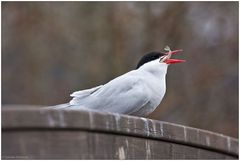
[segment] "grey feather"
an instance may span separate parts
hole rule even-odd
[[[137,69],[129,72],[116,78],[105,84],[89,89],[75,92],[71,94],[73,98],[69,103],[50,107],[50,108],[57,109],[72,110],[70,109],[81,110],[95,110],[104,112],[111,112],[125,114],[129,114],[139,116],[146,116],[154,110],[160,103],[165,93],[165,77],[167,70],[168,65],[163,63],[159,63],[159,60],[155,60],[148,63],[146,63]]]

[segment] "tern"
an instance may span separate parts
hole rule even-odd
[[[151,113],[158,107],[162,100],[165,94],[166,90],[166,77],[168,66],[171,64],[185,62],[185,60],[171,59],[172,54],[175,54],[183,50],[171,51],[168,46],[164,48],[167,52],[152,52],[148,53],[141,58],[137,65],[136,69],[130,71],[112,80],[105,84],[89,89],[74,92],[69,96],[73,97],[69,103],[53,106],[51,106],[55,109],[73,110],[95,110],[103,112],[107,112],[125,114],[143,117],[147,116]]]

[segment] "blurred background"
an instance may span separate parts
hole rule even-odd
[[[179,54],[175,57],[187,60],[188,62],[169,66],[167,78],[167,92],[161,104],[148,118],[176,123],[226,134],[238,138],[238,78],[238,43],[238,24],[238,2],[2,2],[2,104],[54,105],[67,102],[71,99],[69,95],[74,91],[93,87],[104,83],[135,68],[138,61],[144,54],[150,51],[162,51],[167,44],[173,49],[184,49],[183,53]]]

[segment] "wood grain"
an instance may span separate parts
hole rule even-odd
[[[110,113],[102,113],[94,111],[58,110],[30,108],[2,108],[2,159],[94,159],[238,159],[238,140],[224,135],[208,131],[165,122],[130,116]]]

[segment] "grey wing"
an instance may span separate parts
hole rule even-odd
[[[140,109],[148,103],[150,99],[149,94],[144,82],[143,83],[142,79],[137,77],[133,75],[128,74],[128,76],[124,75],[113,80],[106,84],[97,91],[92,94],[89,98],[88,100],[84,100],[84,105],[90,109],[103,111],[120,113],[125,114],[130,114]]]
[[[102,85],[89,89],[85,90],[77,91],[71,94],[70,96],[74,98],[70,101],[70,105],[77,105],[82,102],[81,101],[81,100],[89,96],[96,91],[100,89],[103,85]]]
[[[70,96],[74,98],[68,103],[57,105],[45,107],[45,109],[69,109],[73,107],[71,106],[78,106],[79,103],[83,101],[81,100],[85,100],[83,99],[89,96],[96,91],[102,87],[102,85],[89,89],[78,91],[75,92],[70,95]]]

